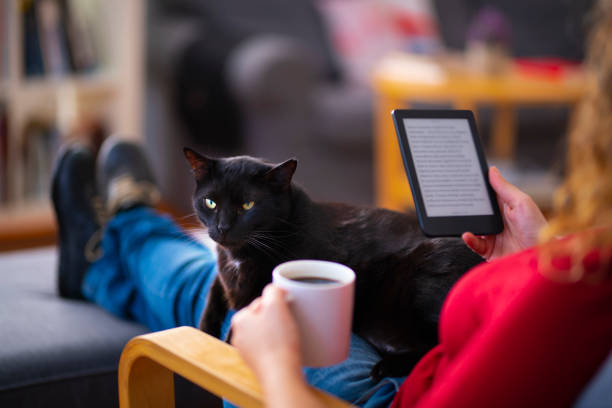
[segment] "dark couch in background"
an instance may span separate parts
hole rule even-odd
[[[299,162],[295,180],[303,182],[314,197],[370,203],[372,198],[371,165],[372,100],[370,89],[345,83],[321,15],[311,0],[209,1],[150,1],[148,28],[149,43],[147,72],[146,137],[148,150],[157,166],[157,175],[164,193],[175,207],[191,213],[189,196],[194,186],[181,150],[184,145],[215,155],[247,154],[279,162],[295,156]]]

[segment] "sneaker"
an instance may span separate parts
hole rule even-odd
[[[98,172],[99,188],[108,214],[112,214],[139,206],[155,206],[159,201],[161,196],[152,172],[142,148],[137,144],[114,137],[109,137],[103,143],[98,156]]]
[[[51,197],[57,221],[58,229],[59,258],[58,269],[58,288],[60,296],[67,298],[83,299],[81,288],[84,275],[90,264],[100,256],[99,237],[103,216],[100,210],[100,201],[96,191],[95,168],[95,160],[91,147],[78,143],[73,143],[62,147],[56,161],[52,177],[52,186]]]

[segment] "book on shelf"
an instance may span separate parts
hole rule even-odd
[[[70,45],[72,66],[74,71],[83,73],[95,70],[99,63],[97,55],[98,53],[94,34],[96,25],[98,25],[96,17],[98,10],[91,7],[91,0],[69,0],[67,4],[63,9],[65,14],[65,21],[67,21],[67,27],[68,41]]]
[[[61,133],[56,124],[50,121],[34,116],[27,120],[23,131],[19,162],[22,172],[22,179],[21,179],[23,195],[19,197],[19,201],[33,201],[48,200],[50,192],[53,164],[62,142],[68,139],[73,140],[79,140],[91,146],[97,152],[104,138],[108,133],[105,119],[101,117],[81,117],[71,124],[68,134]]]
[[[23,53],[25,74],[28,76],[39,76],[44,74],[44,69],[41,46],[39,37],[37,19],[34,3],[31,0],[30,2],[25,1],[22,2],[23,24]]]
[[[42,120],[32,119],[25,125],[22,141],[21,160],[23,168],[23,188],[24,194],[23,198],[27,200],[39,200],[48,199],[51,185],[51,176],[53,161],[59,147],[60,141],[59,131],[54,125]]]
[[[60,76],[67,74],[71,71],[71,64],[67,42],[66,21],[65,22],[66,13],[61,8],[60,0],[35,0],[35,13],[38,26],[38,32],[45,72],[47,75]]]
[[[24,64],[26,76],[38,76],[42,75],[61,76],[73,73],[85,73],[94,71],[98,66],[97,46],[93,33],[98,31],[95,26],[101,24],[97,19],[93,18],[88,0],[23,0],[22,12],[24,32]]]

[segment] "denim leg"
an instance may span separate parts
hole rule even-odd
[[[351,338],[349,357],[343,362],[334,366],[319,368],[305,368],[304,373],[308,383],[355,405],[371,408],[389,406],[405,377],[399,377],[395,378],[387,377],[376,383],[370,376],[370,372],[373,367],[381,358],[374,348],[354,333]]]
[[[364,340],[353,333],[351,340],[349,356],[344,362],[333,366],[318,368],[304,368],[304,374],[307,382],[311,385],[357,406],[368,408],[388,407],[406,377],[387,377],[376,383],[370,376],[371,369],[380,359],[380,355]],[[224,408],[232,408],[236,406],[224,400]]]
[[[91,265],[85,276],[82,289],[85,297],[118,316],[135,319],[153,330],[160,330],[184,325],[197,326],[206,301],[207,294],[217,273],[216,256],[210,249],[185,234],[169,217],[163,216],[148,208],[141,207],[117,214],[107,225],[102,240],[103,256]]]
[[[213,281],[217,274],[217,266],[215,256],[210,249],[188,237],[167,217],[160,215],[148,208],[136,208],[116,215],[107,225],[102,242],[103,256],[91,265],[85,276],[82,289],[85,297],[118,316],[134,319],[146,325],[152,330],[160,330],[183,325],[197,326]],[[337,365],[323,368],[306,368],[304,372],[307,380],[310,384],[354,404],[369,408],[388,407],[404,378],[386,378],[375,384],[369,375],[371,369],[381,358],[369,344],[357,336],[352,335],[349,359]],[[226,337],[233,312],[229,312],[222,327],[221,339]]]

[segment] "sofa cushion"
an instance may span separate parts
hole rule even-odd
[[[62,299],[57,296],[55,279],[56,257],[55,248],[13,253],[0,256],[0,345],[0,391],[53,381],[85,376],[97,376],[116,370],[120,353],[126,342],[131,338],[147,331],[144,326],[116,318],[95,305],[87,302]]]
[[[109,407],[118,406],[117,368],[121,352],[125,344],[133,337],[148,331],[143,325],[117,318],[94,304],[83,301],[69,300],[58,297],[56,287],[56,268],[57,256],[55,247],[0,254],[0,407]],[[180,377],[175,376],[176,407],[220,406],[220,400]]]
[[[148,331],[144,326],[114,317],[95,305],[82,301],[67,300],[57,297],[55,272],[57,257],[55,247],[9,253],[0,256],[0,406],[118,406],[116,373],[120,354],[123,347],[130,338]]]

